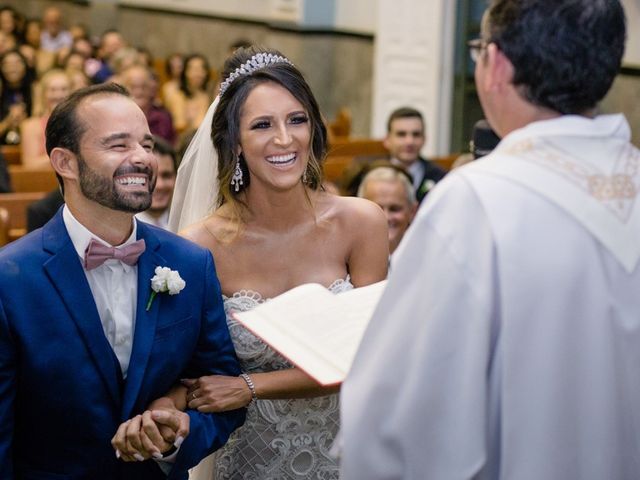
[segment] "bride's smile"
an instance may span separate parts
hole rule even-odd
[[[250,174],[252,186],[260,184],[279,190],[283,188],[290,188],[300,182],[307,165],[311,135],[308,115],[303,106],[287,89],[273,82],[265,82],[255,87],[247,97],[240,119],[240,138],[239,153],[243,156]]]

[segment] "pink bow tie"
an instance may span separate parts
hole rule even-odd
[[[123,247],[113,247],[107,246],[93,239],[92,239],[85,251],[84,266],[87,270],[93,269],[103,264],[106,260],[111,258],[119,260],[131,266],[136,264],[140,255],[144,252],[146,247],[144,239],[139,240]]]

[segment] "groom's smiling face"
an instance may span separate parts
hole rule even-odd
[[[110,209],[131,212],[140,212],[150,207],[157,174],[157,162],[153,151],[153,140],[143,113],[131,99],[118,95],[104,95],[88,99],[79,107],[77,114],[86,128],[81,138],[79,152],[76,156],[78,164],[79,185],[82,193],[86,198]]]

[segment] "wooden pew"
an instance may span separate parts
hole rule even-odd
[[[58,185],[57,179],[53,170],[49,168],[45,169],[34,169],[26,168],[20,165],[9,165],[8,169],[11,180],[12,187],[14,192],[47,192],[55,189]]]
[[[340,139],[336,138],[330,145],[328,154],[323,166],[323,170],[325,179],[331,182],[338,184],[342,177],[345,170],[352,164],[355,157],[359,157],[384,158],[388,156],[388,152],[384,146],[381,140],[365,139]]]
[[[19,193],[6,193],[0,194],[0,208],[6,209],[9,214],[9,241],[17,239],[26,233],[27,226],[26,211],[28,205],[44,197],[48,192],[21,192]]]
[[[345,174],[350,168],[357,171],[358,167],[354,162],[355,158],[360,165],[380,159],[384,159],[388,158],[388,152],[384,146],[382,140],[366,139],[355,139],[335,138],[330,146],[328,154],[323,165],[324,178],[329,181],[339,185],[344,178]],[[431,157],[432,161],[448,171],[451,169],[453,163],[459,155],[458,153],[443,156]]]
[[[10,226],[9,221],[10,223],[9,213],[6,208],[0,208],[0,247],[7,244],[9,241],[9,232]]]
[[[339,137],[348,138],[351,134],[352,118],[351,113],[349,109],[343,106],[338,112],[334,121],[329,122],[327,126],[330,134],[330,138],[341,138]]]
[[[4,158],[7,165],[21,165],[21,150],[20,145],[0,145],[0,151]]]

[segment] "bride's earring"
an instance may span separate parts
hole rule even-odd
[[[240,187],[243,183],[243,174],[242,170],[240,166],[240,158],[238,155],[235,168],[234,173],[231,179],[231,185],[233,186],[236,193],[240,190]]]
[[[307,169],[305,169],[302,176],[302,183],[306,185],[308,182]]]

